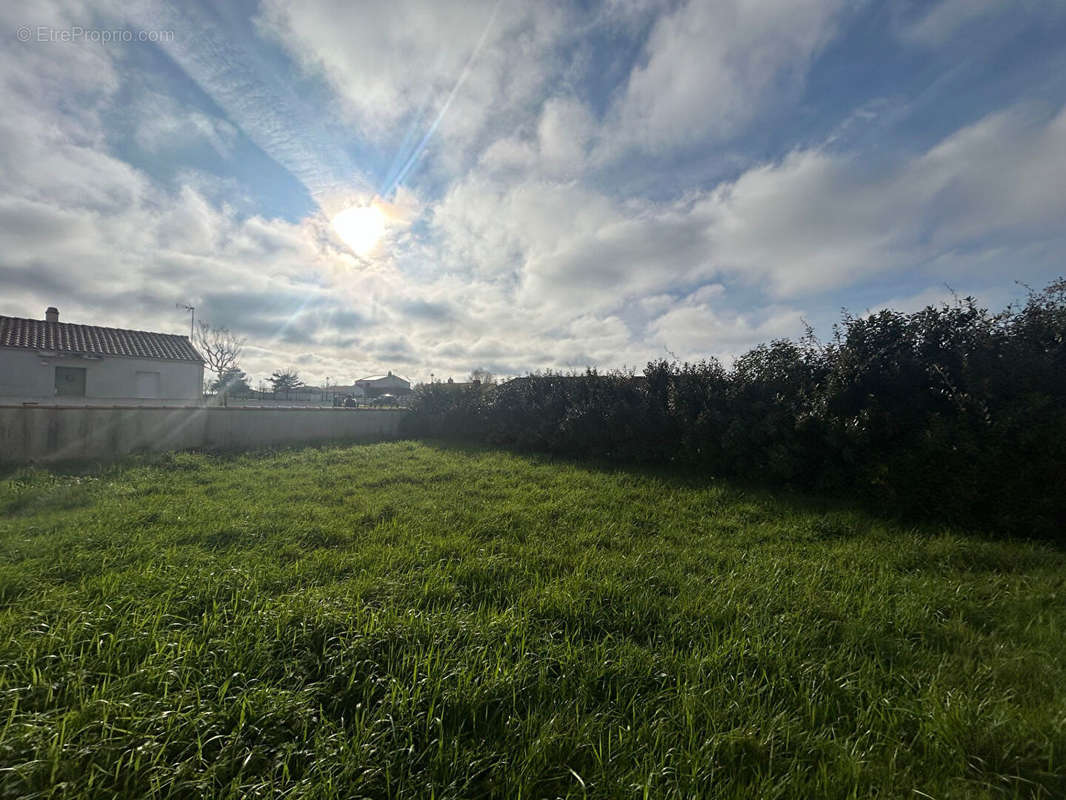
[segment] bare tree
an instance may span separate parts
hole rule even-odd
[[[194,343],[203,357],[208,368],[212,372],[220,379],[225,374],[235,369],[247,339],[238,336],[225,327],[214,327],[204,321],[200,321],[198,325],[194,339]]]
[[[470,375],[470,382],[479,383],[484,385],[493,384],[496,382],[495,376],[489,371],[483,368],[475,368]]]

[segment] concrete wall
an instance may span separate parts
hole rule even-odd
[[[327,440],[364,440],[397,438],[402,409],[150,407],[0,406],[0,462],[19,463],[42,461],[109,459],[138,450],[159,451],[194,448],[236,449]]]
[[[75,405],[110,403],[114,401],[150,403],[167,403],[197,401],[202,396],[203,365],[195,362],[108,356],[93,358],[65,355],[43,356],[31,350],[20,348],[0,348],[0,402],[29,401]],[[85,397],[55,397],[55,370],[56,366],[84,368],[86,372]],[[159,372],[159,397],[138,400],[137,372]]]

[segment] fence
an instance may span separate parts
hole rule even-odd
[[[338,407],[361,408],[406,407],[411,399],[411,395],[364,396],[356,397],[349,395],[324,391],[318,391],[310,393],[297,391],[276,393],[254,391],[250,393],[231,393],[224,395],[217,393],[208,393],[204,395],[205,404],[232,407]]]
[[[194,448],[233,449],[328,440],[365,440],[397,438],[402,409],[269,408],[86,406],[0,406],[0,462],[15,462],[106,459],[137,451],[162,451]]]

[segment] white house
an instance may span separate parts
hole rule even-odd
[[[355,387],[362,387],[368,397],[376,397],[387,394],[396,395],[405,395],[411,392],[411,386],[410,381],[395,375],[390,371],[385,375],[371,376],[355,381]]]
[[[202,358],[186,336],[64,323],[59,323],[59,310],[49,307],[43,320],[0,316],[0,403],[23,402],[82,405],[105,404],[187,404],[201,400],[204,367]]]

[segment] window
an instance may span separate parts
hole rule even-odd
[[[138,371],[136,374],[136,397],[143,399],[156,399],[160,397],[160,372]]]
[[[84,397],[86,385],[86,368],[62,367],[56,366],[55,371],[55,395],[60,396],[69,396]]]

